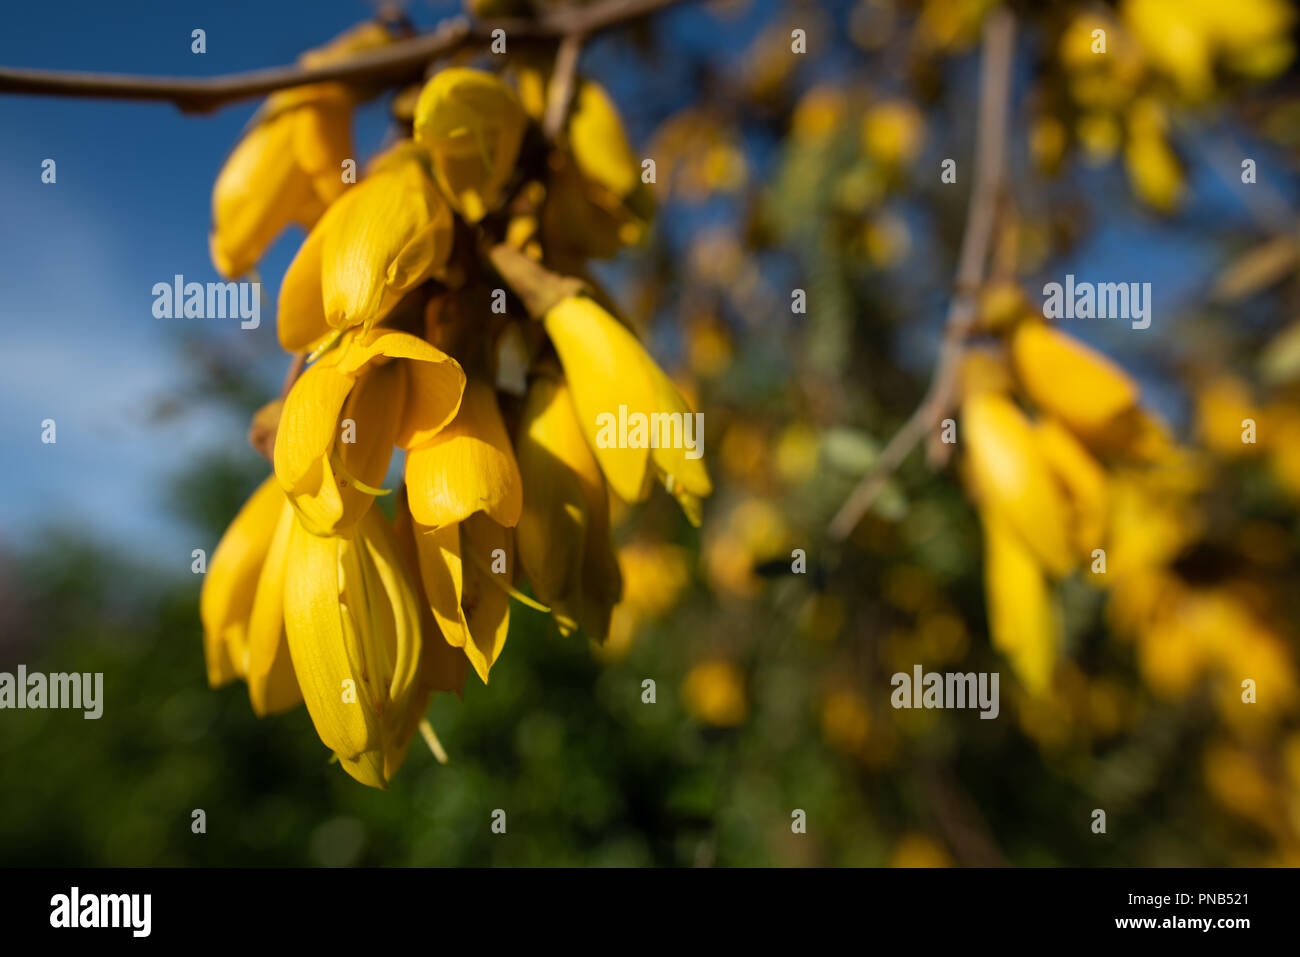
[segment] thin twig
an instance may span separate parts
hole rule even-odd
[[[841,542],[852,533],[891,475],[953,405],[963,346],[976,317],[977,293],[983,283],[1005,172],[1005,147],[1008,130],[1015,42],[1015,17],[1003,7],[989,15],[984,27],[974,177],[956,276],[935,371],[924,398],[906,422],[891,439],[827,527],[831,539]]]
[[[170,102],[185,112],[207,112],[235,102],[297,86],[323,82],[393,85],[420,80],[428,63],[467,47],[491,44],[495,30],[504,30],[508,41],[542,40],[595,33],[659,11],[684,0],[605,0],[588,6],[553,10],[532,19],[501,19],[476,22],[462,16],[450,18],[429,33],[401,40],[334,64],[313,68],[291,65],[207,78],[158,77],[0,67],[0,93]]]
[[[584,37],[579,34],[570,34],[563,38],[558,47],[548,91],[548,96],[543,124],[543,131],[548,140],[554,140],[563,128],[574,91],[578,62]]]

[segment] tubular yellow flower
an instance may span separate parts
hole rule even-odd
[[[1035,439],[1031,423],[1009,398],[991,392],[982,392],[967,397],[963,403],[962,414],[972,482],[984,511],[996,513],[1023,541],[1044,567],[1058,577],[1067,574],[1075,563],[1075,552],[1071,542],[1069,505]]]
[[[323,743],[336,753],[343,768],[359,782],[384,789],[403,761],[409,741],[422,717],[430,693],[421,681],[422,635],[416,593],[387,522],[377,510],[369,510],[351,533],[336,537],[317,537],[296,524],[290,536],[284,596],[285,625],[290,649],[309,714]]]
[[[424,444],[458,414],[466,376],[456,361],[425,341],[408,334],[379,329],[346,334],[341,343],[304,372],[285,399],[274,451],[275,475],[306,526],[318,536],[347,532],[370,506],[385,475],[394,445],[408,449]]]
[[[513,538],[509,529],[518,523],[524,502],[519,470],[490,384],[470,379],[459,414],[451,424],[407,456],[406,479],[422,581],[435,618],[447,642],[462,649],[484,683],[506,640],[509,621],[509,587],[513,573]]]
[[[405,488],[398,493],[393,526],[399,551],[416,592],[421,618],[422,643],[421,686],[431,692],[441,691],[452,692],[461,697],[468,672],[469,661],[463,650],[452,645],[443,637],[432,611],[432,604],[424,587],[414,523],[410,511]]]
[[[352,153],[349,127],[354,98],[345,86],[328,82],[286,90],[269,97],[256,122],[231,153],[218,176],[213,192],[213,225],[209,244],[214,267],[230,279],[247,273],[286,226],[295,223],[309,229],[328,205],[345,191],[341,165]],[[329,45],[304,55],[300,60],[306,66],[320,66],[388,42],[392,38],[381,25],[369,22],[342,35]]]
[[[1023,322],[1018,326],[1013,340],[1012,349],[1016,372],[1026,391],[1037,405],[1053,415],[1086,440],[1096,437],[1121,416],[1135,408],[1139,391],[1136,383],[1121,369],[1105,357],[1074,339],[1039,322]]]
[[[286,272],[279,297],[278,328],[281,345],[288,351],[307,351],[333,333],[358,325],[368,329],[388,315],[406,293],[445,267],[453,242],[452,213],[428,174],[424,152],[408,141],[397,145],[374,164],[369,175],[331,206],[308,236]]]
[[[463,403],[453,422],[407,454],[406,475],[411,511],[416,521],[427,526],[438,528],[460,522],[480,510],[500,525],[512,527],[518,523],[522,508],[523,492],[518,466],[491,385],[475,378],[465,386]]]
[[[215,688],[240,678],[247,681],[252,708],[260,716],[287,710],[302,700],[283,630],[283,591],[288,543],[295,521],[293,511],[273,477],[267,477],[237,514],[214,552],[201,591],[200,606],[209,684]]]
[[[425,85],[415,109],[415,138],[431,153],[435,178],[455,209],[470,223],[476,223],[499,206],[504,197],[504,187],[513,172],[528,119],[514,91],[493,73],[457,67],[441,70]]]
[[[985,535],[985,581],[990,631],[993,645],[1009,657],[1019,678],[1033,694],[1043,694],[1050,686],[1060,643],[1060,618],[1047,582],[1033,552],[1024,545],[1019,535],[995,513],[985,509],[982,513]]]
[[[612,489],[626,502],[644,501],[657,474],[668,490],[677,497],[688,517],[697,525],[700,519],[701,499],[712,493],[712,484],[702,458],[701,434],[694,432],[695,450],[685,448],[686,429],[692,413],[668,377],[660,370],[631,332],[590,298],[574,295],[553,306],[544,317],[544,326],[559,355],[584,434]],[[625,414],[629,423],[639,413],[649,425],[649,436],[629,429],[628,442],[613,441],[608,416],[621,421]],[[672,431],[668,441],[662,441],[665,431]],[[667,423],[672,429],[656,428]]]
[[[619,601],[622,589],[621,573],[612,546],[609,523],[609,505],[605,481],[583,435],[567,388],[558,376],[542,374],[535,377],[528,390],[516,446],[523,483],[523,512],[516,532],[521,566],[539,599],[549,605],[562,633],[570,635],[580,624],[590,637],[603,644],[608,634],[613,606]]]
[[[414,521],[413,526],[422,582],[433,616],[447,643],[462,650],[482,682],[488,683],[490,670],[502,652],[508,634],[510,615],[508,585],[514,561],[512,532],[481,513],[475,513],[463,521],[436,529]]]

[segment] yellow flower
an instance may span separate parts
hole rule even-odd
[[[505,185],[513,172],[528,119],[515,93],[498,77],[482,71],[457,67],[440,70],[424,87],[416,108],[415,137],[432,155],[435,178],[454,207],[469,223],[476,223],[502,203]]]
[[[913,105],[904,101],[892,100],[873,105],[863,118],[861,132],[862,146],[865,153],[886,166],[896,168],[915,159],[921,148],[925,134],[924,120],[919,110]]]
[[[1267,77],[1286,68],[1294,52],[1288,34],[1295,12],[1285,0],[1236,0],[1231,4],[1216,0],[1126,0],[1122,11],[1126,24],[1141,44],[1145,55],[1155,68],[1175,79],[1184,95],[1191,99],[1202,99],[1213,91],[1215,57],[1223,57],[1231,68],[1246,75]]]
[[[302,693],[317,733],[352,777],[369,786],[383,789],[402,764],[411,737],[422,717],[430,694],[421,679],[422,635],[417,594],[385,518],[372,508],[350,533],[335,537],[314,536],[295,522],[290,538],[284,594],[285,629]]]
[[[515,448],[523,483],[523,509],[516,533],[521,566],[539,599],[549,605],[562,633],[569,634],[581,625],[590,638],[602,643],[608,635],[612,609],[621,596],[622,580],[610,537],[609,504],[604,478],[587,445],[568,391],[561,378],[545,373],[535,377],[528,390]]]
[[[1238,378],[1222,376],[1205,384],[1198,394],[1196,406],[1198,434],[1205,446],[1213,452],[1226,458],[1248,457],[1262,451],[1260,444],[1243,441],[1246,420],[1255,420],[1257,429],[1261,418],[1261,412],[1255,405],[1248,386]]]
[[[600,85],[590,80],[581,80],[576,91],[568,124],[568,144],[578,167],[584,177],[620,198],[627,197],[641,187],[640,167],[633,153],[615,104]]]
[[[985,511],[983,515],[985,534],[985,585],[992,644],[1010,659],[1017,675],[1031,693],[1041,695],[1050,687],[1060,644],[1060,617],[1048,584],[1033,552],[1025,546],[1020,537],[994,512]]]
[[[450,424],[414,449],[407,457],[406,476],[412,514],[418,523],[436,528],[462,521],[475,512],[482,511],[497,523],[511,528],[518,523],[522,507],[522,486],[517,463],[491,386],[481,380],[473,379],[464,388],[464,400],[459,412]]]
[[[213,226],[210,238],[211,259],[219,272],[231,278],[241,276],[254,266],[271,243],[292,222],[309,229],[328,205],[345,191],[341,164],[352,155],[350,123],[355,96],[341,84],[323,83],[288,89],[269,97],[256,122],[231,153],[218,176],[213,192]],[[390,35],[381,25],[369,22],[341,36],[326,47],[305,54],[300,61],[307,66],[320,66],[389,42]]]
[[[1120,417],[1136,407],[1139,391],[1136,383],[1121,369],[1107,358],[1074,339],[1039,322],[1024,322],[1017,327],[1012,347],[1016,372],[1026,391],[1037,405],[1053,415],[1086,440],[1097,438]]]
[[[1134,103],[1128,113],[1128,138],[1125,148],[1125,163],[1129,178],[1136,193],[1141,200],[1159,212],[1167,214],[1173,212],[1179,205],[1185,190],[1184,176],[1178,158],[1168,143],[1165,130],[1166,124],[1161,108],[1152,100],[1141,100]]]
[[[416,592],[420,615],[422,636],[421,687],[431,692],[446,691],[462,696],[469,668],[469,660],[463,649],[451,645],[442,635],[432,610],[432,605],[423,584],[415,526],[411,516],[405,488],[398,491],[393,527],[399,551]]]
[[[700,521],[701,499],[712,493],[712,485],[702,459],[702,433],[695,427],[700,417],[692,414],[674,385],[652,360],[631,332],[590,298],[574,295],[553,306],[544,317],[544,326],[559,355],[582,428],[608,482],[618,496],[629,503],[645,500],[657,474],[670,493],[677,497],[687,515],[696,525]],[[625,415],[629,425],[626,443],[618,433]],[[638,415],[649,426],[638,433],[632,426]],[[693,435],[694,451],[685,447],[688,434]]]
[[[302,700],[283,630],[283,586],[286,570],[288,544],[295,522],[293,510],[272,476],[267,478],[236,515],[214,552],[202,588],[200,603],[209,685],[216,688],[238,678],[246,681],[253,710],[260,716],[287,710]]]
[[[509,622],[509,595],[514,566],[512,529],[519,521],[523,505],[521,477],[491,386],[479,380],[470,380],[457,418],[428,442],[408,454],[406,470],[407,487],[422,580],[434,616],[447,642],[463,651],[484,683],[506,640]]]
[[[984,513],[995,514],[1022,540],[1039,562],[1056,576],[1066,575],[1076,562],[1071,542],[1069,505],[1036,440],[1030,422],[1009,398],[988,391],[967,397],[961,409],[972,482]]]
[[[408,334],[379,329],[346,334],[340,344],[307,369],[290,390],[284,405],[274,451],[275,474],[307,527],[315,534],[326,535],[346,532],[370,506],[387,471],[394,444],[408,450],[425,444],[458,414],[466,376],[456,361],[425,341]]]
[[[353,326],[369,327],[385,318],[407,292],[443,269],[451,250],[453,238],[452,213],[428,174],[424,153],[410,141],[399,144],[373,164],[371,173],[329,208],[305,241],[286,272],[279,297],[278,328],[281,345],[288,351],[304,351]]]
[[[743,723],[749,713],[743,677],[737,667],[729,661],[716,660],[701,663],[692,667],[685,678],[682,691],[684,708],[698,721],[720,727],[734,727]]]

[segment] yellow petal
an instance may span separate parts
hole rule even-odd
[[[1013,356],[1017,374],[1033,401],[1086,439],[1098,433],[1116,418],[1136,406],[1139,391],[1135,382],[1110,360],[1074,339],[1038,322],[1024,322],[1018,326],[1013,343]]]
[[[455,66],[441,70],[427,83],[416,106],[415,137],[432,155],[435,176],[445,195],[468,222],[475,223],[499,206],[504,197],[503,188],[513,172],[526,125],[526,115],[512,89],[493,74]]]
[[[360,182],[332,206],[317,228],[323,233],[320,260],[322,296],[325,320],[333,328],[373,324],[387,315],[405,292],[443,266],[452,247],[451,212],[412,153],[407,158],[392,162]]]
[[[469,639],[468,631],[461,605],[465,572],[461,554],[459,525],[450,525],[435,529],[413,522],[413,532],[421,579],[429,605],[444,639],[453,647],[463,650]]]
[[[236,278],[248,272],[283,229],[292,222],[313,221],[323,208],[313,192],[311,183],[294,162],[295,117],[290,110],[256,125],[235,147],[219,174],[214,187],[212,208],[213,222],[210,245],[214,265],[225,277]]]
[[[1053,473],[1069,497],[1074,519],[1072,539],[1078,554],[1086,559],[1094,549],[1105,547],[1109,506],[1108,483],[1105,471],[1092,455],[1068,430],[1054,420],[1048,419],[1036,423],[1034,430],[1038,446]]]
[[[990,632],[994,646],[1008,656],[1019,678],[1032,693],[1041,695],[1049,689],[1060,643],[1059,615],[1042,572],[1032,552],[1023,545],[1019,536],[995,515],[986,512],[984,519],[986,546],[985,575]]]
[[[538,597],[549,606],[562,632],[568,634],[581,624],[591,638],[603,642],[608,633],[610,616],[623,587],[609,532],[609,506],[604,480],[583,436],[567,389],[560,378],[543,375],[535,378],[529,390],[516,446],[524,490],[524,509],[516,532],[521,566]]]
[[[287,269],[280,288],[277,312],[277,326],[280,343],[286,351],[295,352],[311,351],[317,343],[333,331],[325,319],[321,287],[321,252],[324,233],[318,228],[310,232]]]
[[[407,449],[425,444],[455,418],[459,410],[465,388],[465,374],[456,360],[422,339],[408,334],[375,329],[350,341],[347,348],[340,351],[337,368],[346,374],[356,374],[379,358],[403,360],[406,388],[399,405],[394,406],[398,428],[395,444]]]
[[[394,533],[400,553],[416,592],[417,602],[420,606],[422,636],[421,687],[428,691],[447,691],[462,695],[469,664],[463,650],[450,644],[443,636],[432,611],[431,604],[424,586],[414,524],[410,512],[405,488],[398,492],[394,522]]]
[[[277,477],[287,493],[313,492],[309,482],[320,479],[314,468],[328,456],[335,443],[341,409],[355,384],[353,376],[342,373],[334,365],[317,363],[304,371],[290,390],[282,408],[274,452],[274,464]]]
[[[291,534],[284,595],[286,632],[294,666],[308,711],[323,743],[343,759],[353,759],[377,746],[379,734],[376,716],[366,705],[365,678],[360,670],[361,656],[357,638],[340,603],[341,554],[344,539],[314,536],[296,523]]]
[[[387,473],[399,424],[396,410],[400,409],[406,389],[404,364],[395,363],[366,369],[357,379],[339,417],[339,439],[334,446],[342,475],[336,476],[343,512],[328,530],[332,532],[351,527],[369,508],[376,496],[369,490],[381,488]]]
[[[507,571],[513,564],[510,532],[480,513],[461,524],[432,529],[415,522],[414,529],[422,579],[435,618],[448,643],[464,650],[464,654],[483,682],[488,683],[490,670],[504,646],[509,627],[509,596],[489,578],[495,550],[502,549]]]
[[[621,198],[632,192],[640,182],[640,166],[633,154],[616,107],[604,89],[593,81],[585,80],[580,83],[575,97],[569,122],[569,145],[579,169],[586,178],[608,189]]]
[[[380,512],[372,509],[362,520],[356,541],[362,568],[367,580],[362,583],[371,596],[373,609],[368,623],[381,625],[381,633],[375,638],[374,646],[380,653],[374,659],[383,663],[379,699],[388,703],[398,711],[404,710],[417,691],[422,635],[419,626],[419,609],[412,581],[400,556],[392,530]],[[346,594],[350,597],[353,593],[349,582]],[[378,595],[382,600],[372,601]]]
[[[647,357],[651,377],[654,383],[656,399],[655,408],[662,416],[658,430],[654,428],[655,419],[651,419],[652,432],[656,432],[657,446],[652,449],[652,458],[669,491],[679,498],[694,524],[699,525],[698,500],[712,494],[712,484],[703,460],[703,414],[692,412],[670,379]]]
[[[618,419],[621,405],[627,407],[628,415],[639,412],[647,416],[656,409],[656,387],[649,370],[653,364],[636,338],[603,308],[585,296],[567,297],[548,311],[544,319],[545,328],[560,357],[584,434],[613,490],[627,502],[641,501],[648,496],[650,448],[618,448],[617,434],[611,442],[608,430],[602,438],[602,423]]]
[[[491,578],[494,558],[504,552],[505,581],[509,583],[510,571],[514,566],[513,537],[510,529],[503,527],[482,514],[474,514],[460,525],[462,557],[466,564],[463,584],[462,603],[469,639],[465,647],[466,656],[482,680],[487,684],[490,669],[502,651],[508,635],[510,603],[509,595]]]
[[[578,587],[590,513],[584,482],[604,484],[578,423],[567,390],[559,379],[548,376],[538,376],[529,387],[515,447],[523,485],[523,509],[517,529],[520,563],[539,600],[551,606]]]
[[[256,595],[249,622],[249,661],[247,678],[250,699],[254,712],[260,716],[282,712],[297,705],[302,699],[284,632],[284,584],[289,541],[296,520],[291,505],[285,500],[259,577]]]
[[[261,570],[271,546],[272,535],[285,502],[283,495],[273,477],[269,477],[257,489],[236,515],[213,553],[203,583],[200,599],[200,615],[204,629],[204,644],[209,684],[214,688],[247,674],[247,632]]]
[[[439,527],[459,522],[480,509],[500,524],[511,527],[517,524],[522,508],[522,487],[517,464],[491,386],[480,380],[471,380],[466,387],[461,407],[455,419],[426,444],[407,454],[406,475],[411,511],[417,522],[430,527]]]
[[[1034,439],[1034,433],[1028,420],[1011,400],[995,393],[983,392],[965,398],[962,408],[962,418],[972,482],[985,511],[996,512],[1054,575],[1063,576],[1073,567],[1076,558],[1070,541],[1068,504]]]
[[[318,100],[312,107],[295,111],[293,145],[295,159],[299,168],[309,181],[317,198],[325,207],[341,196],[348,186],[343,180],[342,162],[353,155],[350,126],[352,109],[350,99],[326,99]]]

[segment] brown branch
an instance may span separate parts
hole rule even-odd
[[[548,96],[543,123],[543,131],[548,140],[554,140],[563,127],[574,91],[578,62],[584,37],[580,34],[569,34],[562,39],[558,47],[548,91]]]
[[[494,30],[504,30],[508,41],[553,40],[570,36],[592,34],[662,10],[683,0],[602,0],[589,6],[551,11],[533,19],[502,19],[476,22],[461,16],[448,19],[429,33],[396,41],[384,47],[323,67],[282,66],[208,78],[158,77],[0,67],[0,93],[168,102],[187,112],[206,112],[242,100],[263,96],[281,89],[321,82],[390,86],[420,80],[428,63],[464,48],[490,45]]]
[[[984,27],[973,187],[944,334],[931,383],[920,404],[886,446],[831,521],[827,529],[832,540],[842,541],[852,533],[891,475],[954,404],[961,354],[976,316],[977,294],[983,282],[997,215],[997,208],[1005,177],[1005,146],[1008,133],[1015,40],[1015,17],[1003,7],[990,14]]]

